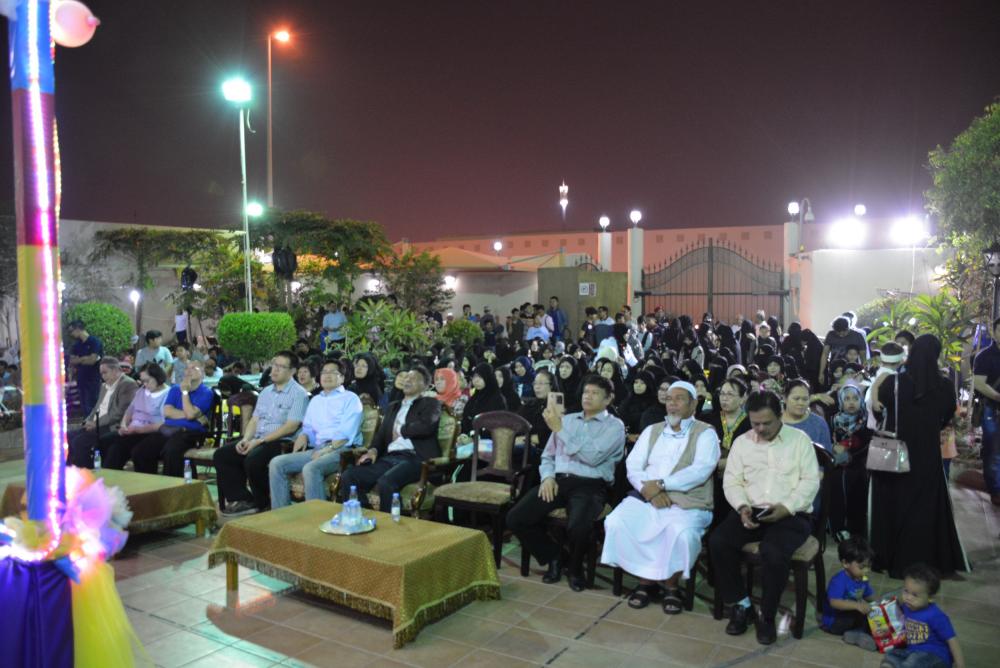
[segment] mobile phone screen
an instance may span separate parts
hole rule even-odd
[[[550,392],[547,399],[548,405],[557,411],[562,412],[564,411],[564,397],[563,393],[555,392]]]

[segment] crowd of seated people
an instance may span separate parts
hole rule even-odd
[[[471,443],[477,415],[504,410],[526,417],[532,430],[517,447],[527,449],[529,470],[504,523],[545,570],[544,582],[556,583],[566,574],[572,590],[584,590],[583,562],[597,522],[604,516],[603,564],[620,568],[638,579],[627,605],[641,609],[656,601],[668,615],[683,611],[680,581],[689,578],[706,543],[715,569],[715,583],[731,613],[725,632],[740,635],[755,621],[758,640],[767,645],[776,638],[775,619],[793,554],[812,532],[821,478],[813,443],[829,451],[832,461],[828,516],[830,534],[841,544],[869,539],[867,449],[874,433],[887,419],[903,421],[903,411],[888,400],[922,370],[934,345],[903,331],[873,352],[849,312],[835,319],[823,338],[793,322],[786,333],[776,318],[761,314],[731,324],[656,312],[634,319],[629,309],[588,308],[579,332],[571,332],[555,297],[548,306],[524,304],[502,323],[487,309],[480,315],[465,307],[462,316],[483,328],[483,341],[470,347],[440,345],[384,362],[367,352],[346,356],[340,339],[325,337],[322,354],[303,339],[294,350],[276,352],[263,374],[252,415],[239,437],[215,449],[214,464],[225,516],[262,512],[291,504],[289,476],[302,474],[306,499],[327,499],[326,479],[348,462],[336,489],[342,501],[353,487],[364,506],[375,498],[387,510],[394,494],[420,479],[423,462],[441,457],[438,421],[444,410],[458,421],[457,445]],[[207,362],[233,364],[217,348],[196,356],[189,344],[178,344],[171,356],[155,331],[147,333],[138,389],[110,357],[101,363],[102,390],[81,429],[71,435],[70,459],[75,465],[90,466],[99,451],[107,467],[122,468],[131,458],[135,471],[181,476],[183,452],[205,434],[213,393],[204,383]],[[759,540],[763,571],[761,606],[754,610],[739,569],[742,546]],[[557,507],[566,510],[565,540],[554,541],[546,520]],[[378,409],[382,419],[367,443],[361,434],[364,409]],[[946,428],[955,411],[944,398],[936,403],[937,433]],[[963,565],[921,553],[904,567],[923,560],[947,573]],[[880,563],[851,548],[845,563]],[[941,452],[928,454],[946,486]],[[238,379],[229,391],[248,389]],[[347,461],[343,453],[362,447]]]

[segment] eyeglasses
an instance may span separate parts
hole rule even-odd
[[[739,397],[740,395],[734,392],[726,392],[724,391],[719,393],[719,397]]]

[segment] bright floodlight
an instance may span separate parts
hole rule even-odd
[[[274,39],[278,40],[278,41],[286,43],[290,41],[290,33],[286,30],[279,30],[273,34]]]
[[[927,238],[929,235],[925,222],[918,216],[912,215],[896,220],[893,224],[891,231],[891,237],[894,242],[904,246],[913,246]]]
[[[856,204],[854,208],[854,215],[858,217],[864,216],[867,212],[865,204]]]
[[[788,215],[794,216],[798,215],[800,211],[800,206],[799,202],[795,201],[790,201],[787,207]]]
[[[444,278],[444,285],[446,289],[453,290],[457,287],[458,280],[455,276],[447,275]]]
[[[502,250],[503,246],[502,242],[498,240],[493,243],[493,248],[496,253],[498,253]]]
[[[602,231],[606,231],[610,224],[610,218],[606,215],[602,215],[599,219],[599,224],[602,229]]]
[[[866,236],[867,231],[866,227],[862,222],[855,218],[847,218],[835,222],[831,227],[827,237],[829,242],[836,246],[848,248],[854,248],[862,245]]]
[[[292,281],[290,285],[291,288],[293,292],[296,292],[301,289],[302,285],[302,283],[298,281]]]
[[[132,289],[129,294],[129,299],[136,307],[141,298],[141,294],[137,289]]]
[[[372,292],[376,292],[380,290],[380,283],[379,279],[373,278],[368,281],[368,290]]]
[[[629,213],[629,218],[633,225],[638,225],[642,218],[642,214],[640,210],[634,209]]]
[[[261,216],[264,212],[264,208],[262,204],[255,201],[247,203],[246,212],[249,217],[255,218]]]
[[[222,86],[223,94],[226,100],[236,103],[246,103],[250,101],[252,96],[251,87],[249,83],[244,79],[240,77],[235,77],[225,81]]]

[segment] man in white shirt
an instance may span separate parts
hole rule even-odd
[[[325,478],[339,469],[341,457],[345,449],[360,445],[362,441],[363,406],[358,395],[346,389],[344,385],[349,373],[347,363],[342,359],[325,361],[320,374],[321,392],[310,400],[302,425],[302,430],[295,440],[291,453],[278,456],[270,461],[269,468],[271,507],[276,509],[290,504],[290,491],[289,476],[302,471],[306,500],[328,500],[324,483]]]
[[[658,592],[657,582],[664,581],[665,595],[662,608],[666,614],[678,614],[684,609],[678,586],[681,576],[688,578],[701,550],[701,537],[712,521],[713,495],[713,476],[720,456],[719,439],[711,425],[694,419],[697,402],[697,390],[689,382],[677,381],[669,386],[666,404],[666,420],[647,427],[641,434],[626,461],[627,478],[634,489],[605,520],[605,538],[601,563],[619,567],[640,578],[640,584],[628,600],[629,607],[644,608]]]
[[[816,456],[810,439],[803,431],[781,423],[782,407],[777,395],[768,391],[755,391],[748,396],[746,409],[752,430],[738,437],[731,446],[724,475],[723,488],[727,500],[734,510],[710,535],[709,542],[716,580],[724,602],[733,606],[726,634],[741,635],[755,617],[740,569],[743,545],[756,541],[760,541],[760,556],[763,563],[762,598],[759,612],[756,616],[757,639],[760,644],[769,645],[776,641],[775,617],[781,593],[786,586],[793,553],[807,540],[812,529],[810,512],[819,487],[819,475]]]

